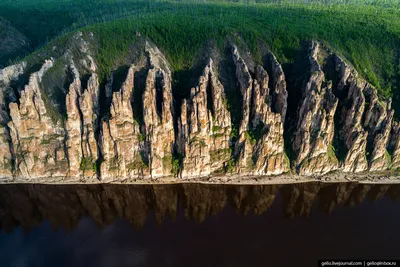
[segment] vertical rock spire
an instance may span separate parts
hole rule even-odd
[[[29,82],[21,93],[21,96],[19,100],[20,104],[14,103],[10,103],[9,107],[12,120],[8,124],[11,134],[11,139],[15,150],[16,160],[16,175],[26,179],[28,177],[32,179],[38,177],[67,176],[68,165],[64,147],[64,140],[65,132],[60,123],[52,120],[43,101],[40,88],[43,75],[53,66],[53,60],[46,60],[41,69],[30,76]]]
[[[24,72],[26,67],[26,63],[22,61],[22,63],[10,66],[0,70],[0,177],[9,177],[13,176],[13,163],[15,155],[14,154],[14,150],[10,134],[10,130],[7,124],[11,119],[8,112],[8,107],[7,103],[12,100],[15,100],[16,97],[13,90],[10,86],[12,82],[17,80]]]
[[[99,113],[99,84],[97,75],[94,73],[90,76],[86,89],[82,88],[79,72],[72,62],[69,68],[71,73],[72,79],[66,99],[67,119],[65,127],[67,132],[66,145],[68,153],[69,167],[69,171],[68,175],[72,177],[94,177],[97,173],[97,169],[98,150],[95,135]]]
[[[179,153],[183,156],[182,177],[188,177],[205,176],[224,167],[229,159],[231,154],[229,148],[229,143],[231,128],[230,115],[225,104],[226,101],[223,87],[213,70],[213,61],[210,59],[204,70],[197,87],[191,89],[190,98],[183,101],[181,109],[181,115],[178,121],[178,147]],[[206,102],[211,100],[211,104]]]
[[[81,137],[82,133],[82,126],[80,109],[79,104],[79,98],[81,94],[82,87],[78,71],[75,66],[71,63],[70,69],[71,75],[73,80],[69,87],[68,93],[66,97],[66,103],[67,117],[66,126],[67,136],[66,145],[68,153],[69,165],[69,176],[75,177],[76,176],[80,176],[81,172],[82,148],[81,149],[82,143]]]
[[[277,60],[275,56],[272,52],[268,52],[267,57],[267,63],[269,67],[268,70],[270,72],[271,96],[271,103],[274,108],[275,112],[281,114],[281,119],[283,126],[286,118],[287,107],[287,103],[288,93],[286,87],[285,75],[282,67]]]
[[[145,149],[149,165],[151,177],[155,178],[163,176],[167,176],[172,174],[173,146],[175,142],[174,129],[173,106],[171,76],[171,72],[164,56],[157,48],[146,42],[146,52],[148,57],[150,69],[148,71],[145,90],[143,96],[143,114],[145,133]]]
[[[289,164],[285,157],[284,151],[283,134],[283,124],[282,119],[286,110],[286,103],[279,104],[279,112],[277,113],[272,110],[271,95],[271,90],[269,87],[269,76],[262,66],[255,67],[255,77],[253,78],[245,62],[241,57],[236,46],[233,46],[232,51],[233,58],[236,68],[236,76],[238,80],[240,91],[242,95],[242,116],[239,128],[239,137],[235,147],[235,154],[238,159],[237,164],[238,172],[245,173],[260,174],[280,174],[288,170]],[[286,89],[284,87],[285,83],[279,82],[279,77],[274,77],[274,88],[275,97],[282,101],[286,102]],[[279,68],[274,61],[274,68]],[[275,70],[274,74],[280,72]],[[280,86],[280,91],[276,88]]]
[[[334,130],[334,116],[338,102],[338,100],[332,92],[331,84],[324,82],[325,76],[318,62],[319,44],[313,41],[310,46],[309,60],[311,67],[310,71],[311,75],[303,91],[298,114],[298,120],[293,142],[293,148],[296,154],[296,167],[298,172],[305,175],[316,174],[322,174],[338,168],[338,162],[330,146],[332,145]]]
[[[366,150],[368,133],[362,126],[362,119],[365,108],[366,100],[363,91],[367,85],[365,81],[358,79],[347,64],[340,57],[335,57],[336,70],[338,70],[340,75],[337,90],[342,94],[346,95],[344,99],[344,104],[340,114],[341,127],[339,129],[339,136],[344,142],[346,153],[343,164],[343,170],[349,172],[359,172],[367,170],[368,166],[366,155]]]
[[[142,175],[145,168],[140,148],[140,143],[141,135],[138,123],[134,120],[132,107],[134,84],[134,78],[136,67],[131,65],[120,90],[112,94],[112,100],[110,110],[110,120],[102,122],[102,128],[100,140],[103,161],[101,165],[101,172],[102,178],[107,179],[118,177],[130,177]]]
[[[104,89],[104,99],[100,99],[100,86],[95,61],[89,53],[89,45],[80,39],[82,34],[75,37],[83,55],[77,55],[68,50],[62,58],[47,60],[39,70],[30,74],[29,81],[23,88],[12,85],[26,72],[24,63],[0,70],[0,177],[15,177],[22,180],[49,177],[66,177],[73,180],[99,176],[107,181],[123,178],[156,178],[177,175],[184,179],[211,175],[229,170],[235,162],[235,172],[245,175],[278,175],[289,170],[289,163],[284,151],[283,126],[286,119],[288,94],[283,69],[273,54],[268,52],[264,58],[264,66],[256,65],[234,45],[231,50],[238,92],[241,104],[231,110],[239,109],[238,138],[231,138],[232,126],[228,100],[216,69],[219,65],[211,59],[207,60],[197,86],[191,89],[189,98],[183,100],[179,117],[174,125],[174,101],[172,91],[172,72],[165,57],[158,48],[149,42],[139,47],[146,57],[142,57],[129,67],[122,85],[117,88],[118,77],[112,77]],[[381,171],[400,167],[400,127],[395,118],[390,99],[385,101],[379,98],[376,89],[360,77],[349,64],[313,41],[309,48],[308,62],[310,74],[302,89],[296,116],[292,117],[295,125],[291,145],[295,153],[294,164],[300,175],[324,174],[336,169],[348,172]],[[66,80],[65,67],[59,72],[60,63],[68,65],[69,81],[67,88],[59,85]],[[59,93],[65,94],[66,121],[56,110],[64,110],[64,103],[58,99]],[[107,107],[100,110],[102,103]],[[60,73],[60,79],[53,79]],[[58,90],[52,90],[55,83]],[[89,79],[85,86],[86,74]]]

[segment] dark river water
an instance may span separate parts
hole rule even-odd
[[[203,185],[198,184],[141,186],[135,185],[0,185],[0,266],[88,267],[149,266],[227,266],[231,267],[254,266],[318,266],[317,260],[330,258],[339,259],[400,259],[400,185],[373,185],[308,183],[291,185],[241,186]]]

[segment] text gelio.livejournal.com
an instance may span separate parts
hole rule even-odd
[[[400,260],[320,260],[319,262],[319,266],[369,266],[400,266]]]

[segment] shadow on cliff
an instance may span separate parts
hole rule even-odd
[[[308,59],[309,53],[308,49],[309,45],[309,41],[303,41],[300,47],[297,51],[294,63],[287,63],[282,65],[285,75],[288,95],[287,104],[287,110],[284,128],[285,151],[291,163],[291,167],[293,167],[292,164],[296,157],[292,147],[292,138],[297,126],[299,105],[302,99],[302,93],[311,75],[310,70],[311,66]]]

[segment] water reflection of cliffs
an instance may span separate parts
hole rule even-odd
[[[22,226],[25,230],[29,230],[47,220],[56,229],[60,227],[72,231],[78,223],[80,218],[87,216],[91,217],[100,228],[112,223],[117,217],[127,220],[137,228],[143,227],[150,213],[160,225],[166,216],[175,219],[178,213],[182,211],[186,218],[200,222],[204,221],[208,216],[217,214],[229,205],[244,215],[251,213],[259,215],[265,213],[279,197],[285,215],[290,218],[298,216],[308,216],[313,204],[325,212],[330,213],[338,206],[347,206],[351,207],[362,203],[366,199],[374,201],[386,196],[394,200],[400,200],[400,185],[370,185],[347,183],[329,184],[308,183],[304,184],[282,185],[229,186],[219,185],[184,184],[180,185],[83,185],[0,185],[0,227],[6,231],[11,231],[17,226]]]

